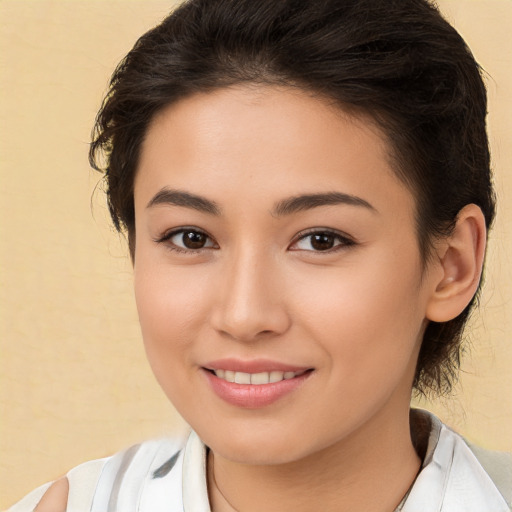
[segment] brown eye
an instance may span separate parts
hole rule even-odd
[[[336,250],[349,247],[355,245],[354,240],[337,232],[325,231],[314,231],[316,232],[311,232],[300,237],[290,248],[292,250],[297,250],[317,252],[327,252],[332,250]]]
[[[335,238],[332,234],[323,233],[321,234],[317,234],[311,235],[311,239],[310,243],[312,248],[318,251],[323,251],[328,250],[334,247],[335,242]]]
[[[203,233],[194,231],[182,232],[182,242],[183,246],[189,249],[199,249],[204,248],[209,238]]]
[[[159,239],[154,241],[167,245],[169,249],[185,252],[188,251],[196,251],[204,249],[216,248],[216,245],[210,236],[203,232],[195,229],[183,229],[178,229],[166,234]]]

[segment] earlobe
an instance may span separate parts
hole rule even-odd
[[[426,315],[429,320],[437,322],[446,322],[458,316],[470,302],[478,288],[482,271],[486,242],[486,230],[485,219],[480,208],[474,204],[468,204],[459,213],[455,227],[451,235],[444,242],[438,253],[440,271],[441,278],[433,283],[433,290],[428,305]]]

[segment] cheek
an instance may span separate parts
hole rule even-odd
[[[163,268],[149,260],[147,265],[141,256],[135,266],[134,283],[136,302],[144,345],[148,361],[156,379],[169,399],[182,413],[187,411],[194,398],[190,387],[183,384],[189,381],[195,369],[192,359],[194,340],[200,337],[198,333],[202,327],[198,323],[198,318],[204,317],[203,295],[198,285],[200,281],[192,277],[190,272],[185,272],[175,269]]]
[[[167,364],[177,365],[189,344],[190,340],[200,327],[197,321],[204,313],[205,305],[205,299],[201,289],[201,276],[185,270],[164,268],[157,263],[146,263],[143,257],[136,260],[134,278],[135,296],[143,338],[150,362],[153,366],[157,360],[165,360]]]
[[[303,283],[300,290],[296,290],[295,295],[299,300],[297,309],[301,311],[303,324],[313,339],[319,340],[331,361],[332,369],[336,375],[348,376],[360,385],[367,383],[369,374],[376,376],[388,372],[390,368],[405,367],[416,350],[424,316],[422,298],[417,285],[419,276],[417,267],[410,263],[414,258],[400,261],[392,255],[378,254],[365,264],[360,261],[358,265],[317,274],[309,283]]]

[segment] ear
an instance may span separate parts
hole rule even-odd
[[[437,322],[446,322],[458,316],[470,302],[478,287],[481,277],[486,245],[486,228],[484,215],[479,207],[474,204],[468,204],[459,212],[453,233],[441,243],[437,250],[437,260],[434,265],[439,266],[440,272],[435,272],[434,289],[427,306],[426,316],[429,320]]]

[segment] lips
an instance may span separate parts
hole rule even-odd
[[[298,367],[267,360],[242,361],[231,359],[225,359],[208,363],[203,369],[205,375],[214,393],[223,400],[234,406],[253,409],[268,406],[300,388],[313,372],[312,368]]]

